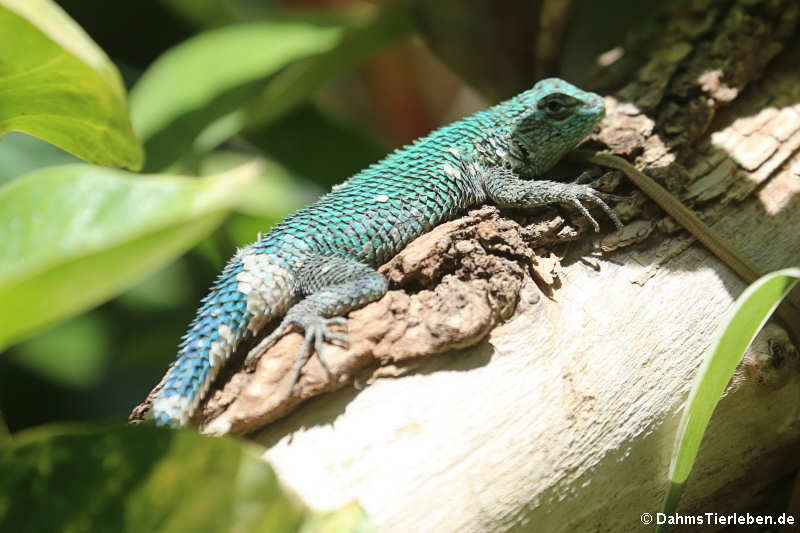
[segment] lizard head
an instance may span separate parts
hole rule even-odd
[[[584,91],[560,79],[552,78],[539,81],[533,88],[518,95],[516,105],[523,108],[519,118],[510,128],[506,158],[506,163],[517,172],[538,175],[548,170],[560,160],[563,155],[572,149],[589,134],[604,116],[605,107],[603,98],[597,94]]]

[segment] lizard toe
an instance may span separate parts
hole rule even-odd
[[[334,317],[328,318],[317,316],[303,321],[301,325],[305,331],[305,335],[304,342],[299,352],[293,370],[288,392],[289,396],[300,377],[300,371],[311,355],[311,346],[313,345],[314,351],[325,369],[330,376],[334,375],[332,368],[323,354],[324,343],[329,342],[336,341],[345,345],[349,344],[347,336],[330,330],[330,325],[341,325],[346,323],[346,318],[342,317]]]
[[[589,202],[598,206],[606,213],[619,230],[623,227],[622,223],[618,216],[605,201],[615,201],[622,200],[622,197],[615,195],[598,191],[587,185],[579,184],[574,184],[571,201],[572,205],[579,209],[583,215],[589,219],[595,232],[599,232],[600,228],[598,223],[581,202]]]

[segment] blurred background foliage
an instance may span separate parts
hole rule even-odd
[[[95,260],[86,279],[75,281],[72,288],[80,305],[47,315],[55,306],[47,301],[46,321],[27,325],[8,339],[0,363],[0,411],[11,432],[50,421],[122,420],[161,378],[203,294],[236,248],[253,240],[278,220],[388,152],[439,126],[532,85],[540,77],[557,73],[579,83],[598,54],[616,44],[623,30],[641,20],[650,9],[632,0],[617,1],[613,10],[590,1],[548,2],[551,23],[543,25],[542,2],[516,0],[507,2],[444,0],[440,2],[331,0],[148,0],[115,4],[97,0],[62,0],[58,3],[88,34],[118,67],[127,89],[131,121],[146,153],[142,172],[214,177],[248,162],[259,162],[258,178],[216,219],[159,253],[143,267],[129,272],[114,263],[140,263],[115,250]],[[24,133],[10,132],[0,142],[0,185],[43,167],[79,162],[76,157]],[[128,279],[111,281],[106,292],[88,298],[83,293],[90,280],[112,277],[113,270]],[[0,310],[0,330],[16,318],[20,306],[7,294],[5,316]],[[30,300],[32,292],[15,295]]]

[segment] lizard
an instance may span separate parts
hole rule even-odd
[[[242,339],[281,317],[278,326],[249,353],[244,364],[253,365],[253,356],[293,328],[304,332],[304,339],[293,367],[287,394],[291,393],[312,350],[328,373],[333,374],[322,353],[325,341],[347,343],[347,337],[331,328],[346,323],[345,314],[380,298],[388,291],[388,280],[376,270],[414,239],[471,207],[491,202],[502,208],[530,208],[555,203],[573,205],[599,232],[600,226],[584,204],[600,206],[618,228],[623,224],[606,202],[620,198],[594,189],[580,178],[572,182],[545,180],[545,173],[592,132],[605,115],[605,99],[557,78],[548,78],[510,99],[438,129],[352,176],[315,202],[288,216],[255,242],[238,250],[217,278],[179,346],[177,359],[171,364],[152,403],[151,417],[160,426],[186,426],[219,372]]]

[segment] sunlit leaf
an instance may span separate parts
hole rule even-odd
[[[704,433],[714,410],[747,348],[783,298],[800,279],[800,268],[789,268],[763,276],[747,288],[736,301],[731,318],[720,327],[717,340],[708,352],[696,377],[680,422],[670,468],[670,479],[671,487],[665,502],[664,513],[671,514],[676,508],[682,491],[694,463]]]
[[[239,204],[257,177],[259,168],[248,166],[213,178],[199,179],[132,175],[121,171],[83,165],[44,168],[13,181],[0,189],[0,284],[0,349],[56,321],[81,312],[121,292],[147,274],[177,257],[214,229],[223,219],[229,209]]]
[[[314,201],[322,194],[322,190],[270,160],[260,159],[262,171],[258,178],[249,189],[249,195],[240,202],[235,213],[226,220],[225,228],[235,246],[241,246],[254,242],[260,233],[265,233],[285,216]],[[199,175],[214,175],[228,171],[252,160],[247,154],[223,150],[218,150],[201,157],[196,169]],[[202,250],[202,254],[211,250]],[[220,258],[222,263],[226,258]]]
[[[268,78],[291,62],[332,48],[338,41],[344,29],[343,25],[321,25],[308,22],[286,21],[262,21],[228,26],[203,33],[182,43],[165,53],[146,71],[131,92],[131,111],[136,131],[145,142],[149,169],[162,169],[190,150],[198,135],[210,124],[240,107],[255,96]]]
[[[143,153],[129,121],[124,88],[117,70],[103,52],[62,9],[49,0],[0,0],[0,34],[6,44],[0,47],[0,137],[8,131],[19,130],[41,138],[89,162],[104,165],[115,165],[136,169],[141,166]]]

